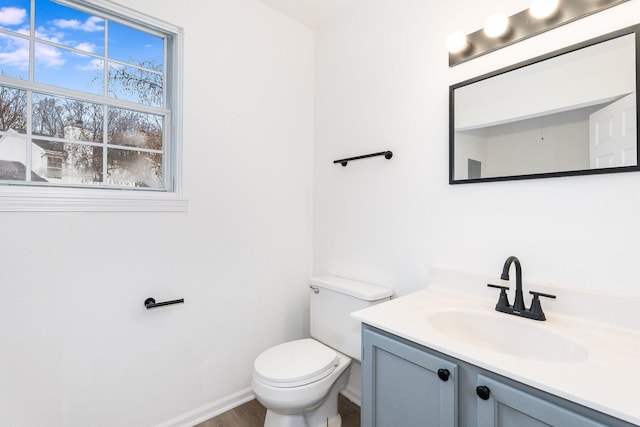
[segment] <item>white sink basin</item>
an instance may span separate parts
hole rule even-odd
[[[440,332],[456,340],[488,350],[520,358],[545,362],[560,363],[574,363],[586,360],[588,355],[587,351],[582,345],[546,328],[545,323],[529,319],[515,318],[509,314],[499,315],[492,313],[485,313],[457,310],[435,312],[427,316],[428,322]]]

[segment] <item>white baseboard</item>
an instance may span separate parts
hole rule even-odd
[[[155,427],[191,427],[215,417],[254,399],[255,396],[251,388],[247,388],[229,396],[196,409],[179,416],[173,419],[156,425]],[[341,391],[341,394],[355,404],[361,407],[361,397],[360,390],[354,387],[347,387]]]
[[[198,424],[239,406],[244,403],[253,400],[255,397],[251,388],[247,388],[224,398],[201,407],[179,416],[173,419],[157,425],[155,427],[192,427]]]
[[[359,389],[356,389],[347,385],[341,392],[342,395],[352,402],[359,406],[361,406],[361,394]]]

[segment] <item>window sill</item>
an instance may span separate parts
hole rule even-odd
[[[45,191],[40,189],[24,188],[0,188],[0,212],[188,212],[188,200],[176,193],[128,191],[110,190],[55,189],[49,188]]]

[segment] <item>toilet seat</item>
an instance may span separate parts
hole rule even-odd
[[[319,342],[312,339],[302,339],[281,344],[267,350],[258,356],[255,361],[254,368],[255,376],[263,383],[270,386],[282,388],[297,387],[317,381],[331,374],[339,363],[339,357],[336,351]]]

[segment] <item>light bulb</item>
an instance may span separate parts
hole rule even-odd
[[[453,53],[458,53],[464,51],[468,47],[468,43],[467,38],[462,32],[457,31],[452,33],[448,36],[446,41],[446,45],[448,52]]]
[[[507,30],[509,25],[509,21],[506,15],[502,13],[494,13],[488,17],[486,21],[485,20],[484,32],[487,36],[491,38],[495,38],[505,34]]]
[[[557,10],[559,4],[559,0],[532,0],[531,5],[529,9],[531,15],[535,18],[539,19],[543,19],[552,16]]]

